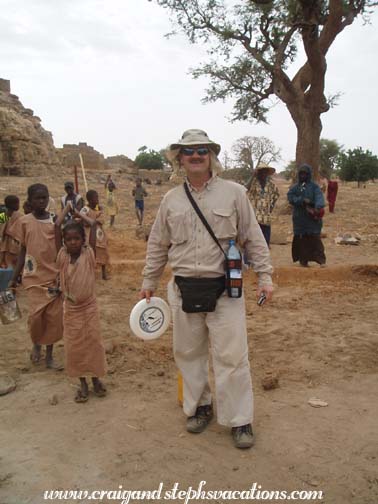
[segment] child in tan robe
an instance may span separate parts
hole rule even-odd
[[[57,220],[55,224],[56,236],[56,245],[59,250],[57,258],[57,265],[60,271],[60,283],[64,298],[64,315],[63,319],[66,362],[65,366],[68,376],[80,379],[80,388],[76,391],[75,402],[84,402],[88,400],[89,392],[86,377],[91,376],[95,395],[102,397],[106,395],[106,389],[99,378],[104,376],[106,372],[106,366],[105,351],[100,332],[100,325],[97,304],[95,294],[95,273],[96,261],[95,257],[96,243],[96,221],[91,219],[75,210],[68,204],[63,213]],[[63,228],[64,247],[62,243],[61,224],[69,210],[74,216],[83,220],[90,229],[89,240],[89,245],[86,244],[84,228],[80,221],[68,221]]]
[[[106,234],[103,228],[105,220],[103,209],[99,204],[99,197],[97,192],[93,190],[89,190],[86,195],[88,204],[81,209],[80,213],[85,215],[91,219],[96,221],[96,264],[100,264],[102,269],[102,280],[108,280],[106,269],[106,266],[109,262],[109,257]],[[90,227],[84,222],[87,241],[89,239]]]
[[[8,219],[4,226],[0,240],[0,267],[5,268],[9,267],[16,268],[17,260],[21,248],[20,243],[17,238],[19,234],[18,229],[20,216],[23,216],[19,212],[20,201],[18,197],[14,195],[7,195],[4,201],[6,208],[6,212]]]
[[[46,344],[46,367],[57,370],[64,368],[53,360],[53,344],[60,340],[63,335],[62,297],[58,288],[58,270],[55,263],[56,256],[55,231],[54,223],[50,214],[46,209],[49,199],[48,188],[42,184],[33,184],[28,189],[28,201],[33,212],[20,218],[19,222],[17,238],[21,244],[21,248],[17,263],[9,287],[15,288],[19,276],[22,270],[22,284],[27,293],[29,314],[28,325],[33,345],[31,359],[33,363],[38,363],[41,358],[41,346]]]

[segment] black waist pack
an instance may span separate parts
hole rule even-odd
[[[213,278],[199,278],[175,276],[175,281],[180,291],[182,298],[182,308],[184,312],[188,313],[211,312],[215,311],[217,299],[221,296],[225,289],[225,278],[224,276]]]

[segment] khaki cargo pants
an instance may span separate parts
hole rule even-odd
[[[230,427],[235,427],[251,423],[253,415],[253,399],[252,384],[249,364],[244,295],[239,299],[231,299],[225,293],[218,299],[216,310],[210,313],[184,313],[181,308],[181,294],[173,278],[168,285],[168,300],[172,310],[173,322],[173,348],[175,361],[183,376],[184,413],[188,416],[194,416],[197,406],[210,404],[212,400],[208,377],[209,369],[209,342],[210,342],[215,380],[217,411],[217,420],[219,424]]]

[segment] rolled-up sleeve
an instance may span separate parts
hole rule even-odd
[[[268,246],[257,221],[252,207],[246,194],[241,192],[237,200],[238,222],[238,241],[244,249],[246,257],[251,266],[258,276],[259,286],[266,285],[272,285],[272,278],[273,268],[271,262],[270,254]]]
[[[163,272],[168,260],[168,251],[170,244],[170,240],[169,233],[166,221],[166,204],[164,199],[163,199],[150,233],[147,246],[146,263],[142,273],[143,277],[142,289],[147,290],[154,290],[158,287],[159,280]]]

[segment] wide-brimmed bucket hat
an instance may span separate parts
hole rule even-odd
[[[268,170],[268,176],[269,176],[273,175],[276,171],[275,168],[274,168],[263,162],[260,162],[256,168],[256,172],[257,171],[264,169]]]
[[[198,129],[189,129],[184,132],[180,140],[169,145],[165,153],[166,157],[171,163],[175,172],[179,174],[180,168],[179,158],[180,148],[188,146],[207,146],[210,148],[212,157],[211,164],[211,169],[214,174],[218,174],[224,169],[217,157],[221,150],[221,146],[210,139],[205,131]]]
[[[220,153],[221,147],[220,145],[210,140],[206,132],[202,130],[198,129],[189,129],[184,132],[181,138],[178,142],[171,144],[169,148],[171,150],[175,150],[185,146],[200,145],[206,145],[217,155]]]

